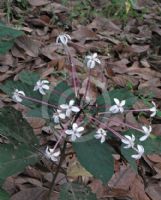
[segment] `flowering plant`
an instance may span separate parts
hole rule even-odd
[[[87,82],[84,94],[80,93],[81,85],[79,83],[75,66],[73,64],[68,46],[68,40],[72,40],[70,36],[66,34],[62,34],[57,38],[56,43],[62,45],[69,59],[72,68],[71,72],[72,82],[66,80],[58,83],[54,88],[48,80],[42,80],[38,74],[27,71],[20,72],[18,81],[6,81],[6,84],[0,86],[1,90],[11,96],[14,102],[20,103],[28,107],[28,111],[27,116],[41,117],[45,119],[47,124],[53,129],[53,135],[55,138],[55,143],[51,146],[47,145],[41,150],[38,140],[28,124],[19,112],[9,107],[5,107],[0,110],[0,126],[1,134],[8,139],[10,144],[2,144],[9,149],[11,153],[15,144],[23,153],[25,150],[27,157],[30,156],[27,163],[22,165],[17,169],[13,170],[13,174],[23,169],[26,165],[35,163],[39,159],[43,157],[52,162],[58,162],[59,169],[65,157],[68,145],[73,152],[75,152],[78,159],[82,166],[95,177],[106,183],[112,177],[114,170],[114,159],[113,154],[120,154],[120,162],[130,164],[134,170],[137,170],[138,161],[148,154],[161,151],[160,147],[161,137],[152,135],[152,118],[157,115],[157,105],[153,102],[148,104],[146,108],[138,110],[133,109],[133,105],[139,99],[128,88],[115,89],[108,91],[102,92],[93,103],[88,94],[88,102],[87,96],[90,85],[91,75],[93,68],[101,66],[101,62],[96,52],[85,57],[85,63],[87,71]],[[124,117],[127,112],[135,113],[136,117],[140,112],[145,114],[150,120],[149,124],[140,124],[140,127],[127,123],[126,120],[120,121],[114,119],[120,116]],[[110,125],[111,122],[125,128],[125,131],[117,130],[115,126]],[[3,174],[4,178],[11,174],[4,169]],[[24,127],[20,132],[16,127],[18,122],[18,127]],[[6,130],[6,121],[9,121],[9,128]],[[15,154],[17,157],[17,150]],[[13,125],[15,128],[13,131]],[[0,147],[2,152],[2,147]],[[25,157],[21,159],[26,159]]]

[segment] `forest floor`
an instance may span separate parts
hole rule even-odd
[[[97,52],[101,63],[101,72],[103,71],[103,77],[98,66],[92,72],[92,79],[90,90],[88,95],[93,99],[95,99],[100,90],[110,90],[114,88],[126,87],[141,97],[143,101],[154,100],[159,108],[161,108],[161,4],[155,1],[143,0],[139,0],[133,8],[129,3],[122,9],[117,6],[119,5],[111,6],[108,0],[92,1],[70,1],[30,0],[17,0],[6,3],[0,2],[0,19],[11,27],[18,28],[26,34],[16,39],[13,48],[5,54],[0,55],[0,81],[2,84],[8,79],[17,80],[20,72],[24,70],[30,70],[39,73],[43,79],[48,79],[54,86],[60,81],[65,79],[70,69],[69,64],[63,51],[56,44],[56,39],[59,34],[64,32],[70,35],[72,39],[69,43],[69,48],[70,52],[73,57],[73,62],[76,67],[79,78],[85,80],[82,84],[82,92],[86,84],[87,76],[83,59],[87,54]],[[142,176],[136,174],[129,168],[125,167],[120,170],[120,164],[117,155],[115,161],[115,173],[107,186],[103,186],[99,180],[89,177],[87,173],[81,177],[81,173],[77,167],[72,165],[77,158],[71,156],[68,161],[69,166],[68,175],[71,181],[79,179],[84,183],[88,185],[97,196],[98,199],[128,200],[161,200],[161,156],[154,154],[145,158],[142,164]],[[37,167],[29,166],[23,173],[7,178],[4,185],[4,189],[12,195],[11,200],[29,200],[43,199],[43,188],[49,186],[51,182],[51,173]],[[33,128],[36,135],[40,136],[43,132],[47,131],[45,120],[32,117],[27,119]],[[25,112],[25,107],[19,104],[14,104],[10,98],[2,92],[0,92],[0,107],[7,105],[11,105],[21,112]],[[158,116],[153,121],[153,134],[161,136],[161,122]],[[133,114],[129,114],[127,117],[129,123],[149,123],[148,119],[142,115],[137,122]],[[59,185],[65,183],[61,173],[58,177],[56,189],[53,195],[53,199],[58,199],[59,193]],[[51,137],[47,133],[47,137],[41,139],[41,144],[43,145],[50,141]],[[142,101],[139,101],[134,106],[135,110],[142,107]]]

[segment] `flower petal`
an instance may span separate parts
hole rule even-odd
[[[120,106],[120,102],[119,99],[115,98],[114,99],[114,103],[115,101],[116,105]]]
[[[81,132],[84,131],[84,127],[78,127],[77,130],[77,132]]]
[[[64,109],[68,109],[69,107],[70,106],[66,104],[62,104],[61,103],[60,108]]]
[[[139,154],[134,154],[136,155],[132,155],[131,157],[137,160],[141,158],[141,155]]]
[[[76,131],[78,127],[77,123],[73,123],[72,127],[73,131]]]
[[[145,141],[148,137],[150,135],[145,135],[139,138],[140,141]]]
[[[66,112],[66,116],[69,117],[70,117],[72,112],[71,109],[67,109]]]
[[[69,129],[64,132],[68,135],[72,135],[73,134],[73,130],[69,130]]]
[[[49,86],[47,85],[42,85],[42,88],[46,90],[49,90]]]
[[[73,99],[69,101],[69,106],[73,106],[75,102]]]
[[[76,136],[77,135],[73,134],[71,136],[71,141],[75,141],[76,140]]]
[[[119,109],[117,105],[114,105],[110,107],[109,110],[111,113],[115,113],[114,114],[119,112]]]
[[[80,111],[80,109],[78,107],[74,106],[73,105],[71,109],[73,112],[77,112],[76,113]]]
[[[39,88],[39,92],[43,95],[45,95],[46,94],[43,89],[44,88]]]

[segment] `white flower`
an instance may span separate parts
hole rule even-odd
[[[138,154],[132,155],[131,157],[137,160],[141,158],[144,153],[144,147],[141,145],[137,145],[137,149],[136,150]]]
[[[71,39],[71,38],[68,34],[62,33],[64,34],[60,34],[56,39],[56,43],[59,44],[57,43],[62,43],[63,45],[67,45],[69,39],[70,41]]]
[[[150,116],[153,117],[156,115],[157,110],[155,102],[152,101],[152,104],[155,105],[151,108],[150,109],[151,113],[152,112]]]
[[[96,133],[98,133],[93,136],[97,139],[101,139],[100,143],[101,141],[101,143],[105,142],[106,136],[106,131],[104,129],[100,128],[99,128]]]
[[[56,153],[54,148],[52,149],[51,149],[47,146],[46,150],[45,151],[45,156],[49,159],[50,159],[54,162],[58,161],[58,156],[60,155],[60,151],[56,151]]]
[[[84,131],[84,127],[78,127],[77,123],[73,123],[72,128],[70,131],[69,129],[65,131],[66,134],[71,136],[71,141],[75,141],[76,139],[81,137],[82,134],[80,132]]]
[[[127,135],[123,136],[126,138],[121,139],[122,143],[126,144],[127,145],[123,147],[126,148],[133,148],[134,146],[135,137],[132,133],[132,136]]]
[[[65,110],[66,110],[66,116],[69,117],[70,117],[72,112],[75,112],[76,113],[80,111],[80,110],[77,106],[73,106],[75,102],[74,100],[70,100],[69,103],[70,104],[64,104],[60,105],[61,108]]]
[[[92,54],[94,55],[89,55],[85,57],[85,60],[87,64],[87,67],[91,69],[95,67],[96,63],[101,64],[101,62],[97,57],[97,53]]]
[[[62,111],[62,110],[57,109],[57,112],[53,114],[53,117],[52,117],[55,123],[59,123],[60,121],[60,119],[65,119],[66,116],[65,115]]]
[[[125,100],[120,101],[119,99],[115,98],[114,97],[114,101],[116,104],[110,107],[109,111],[112,113],[116,113],[120,112],[123,113],[124,111],[123,105],[124,106],[126,102]]]
[[[142,141],[146,140],[149,136],[152,130],[152,127],[150,125],[148,129],[146,126],[142,126],[143,131],[145,135],[140,138],[139,140]]]
[[[45,95],[46,94],[44,90],[49,90],[49,85],[48,87],[49,81],[47,80],[38,80],[34,88],[34,91],[40,90],[38,91],[43,95]]]
[[[22,91],[17,90],[19,89],[15,89],[15,91],[13,93],[12,99],[16,102],[22,102],[23,98],[20,96],[25,96],[25,93]]]

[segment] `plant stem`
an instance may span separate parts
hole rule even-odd
[[[147,108],[148,109],[141,109],[133,110],[135,109],[131,110],[124,110],[124,112],[131,112],[129,111],[134,112],[149,112],[151,110]],[[98,115],[107,114],[111,113],[112,114],[110,111],[108,112],[102,112],[98,113]]]
[[[88,79],[86,87],[85,92],[83,99],[86,100],[86,97],[90,84],[91,70],[91,69],[90,67],[88,75]]]
[[[56,109],[57,107],[56,106],[43,101],[30,97],[22,95],[18,95],[21,96],[23,98],[31,101],[37,103],[51,107]]]
[[[65,152],[66,146],[67,144],[65,140],[64,142],[63,149],[62,150],[60,160],[55,173],[53,177],[53,178],[50,189],[49,188],[48,196],[48,200],[53,200],[52,196],[52,192],[54,189],[55,185],[55,181],[59,172],[61,166],[64,159]]]
[[[76,98],[77,96],[77,86],[76,79],[77,81],[76,71],[75,67],[72,61],[72,57],[69,50],[68,51],[68,47],[64,45],[64,50],[65,48],[66,53],[68,56],[68,58],[72,68],[72,77],[74,88]]]

